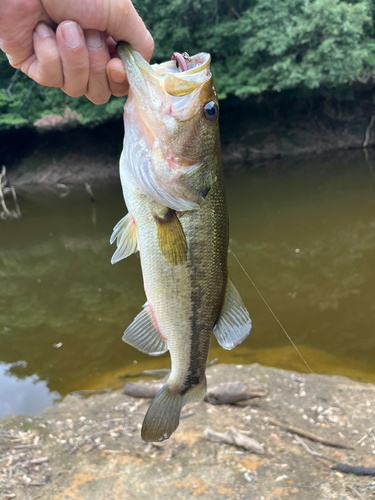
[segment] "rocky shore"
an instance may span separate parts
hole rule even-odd
[[[5,499],[86,500],[163,499],[167,498],[232,499],[252,498],[261,500],[292,499],[371,499],[375,493],[375,475],[358,475],[365,472],[375,474],[375,386],[352,381],[342,377],[299,374],[253,364],[248,366],[236,365],[214,365],[208,369],[208,390],[233,382],[244,384],[255,397],[232,405],[203,402],[185,407],[179,428],[168,441],[153,444],[141,442],[140,428],[150,400],[131,397],[119,391],[111,391],[86,397],[82,394],[70,394],[59,404],[46,410],[36,417],[10,416],[0,419],[0,498]],[[236,443],[228,444],[221,436],[244,436]],[[253,439],[260,447],[250,452],[247,443]],[[346,473],[341,464],[346,464],[355,474]],[[155,382],[148,380],[151,387]]]

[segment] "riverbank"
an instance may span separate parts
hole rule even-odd
[[[338,151],[375,147],[374,116],[374,107],[371,93],[359,92],[354,101],[339,101],[332,99],[289,99],[286,95],[241,101],[230,97],[222,103],[220,121],[224,168],[230,171],[240,167],[258,165],[276,158],[308,156]],[[123,124],[120,118],[92,128],[85,127],[72,123],[62,130],[14,129],[0,132],[0,161],[7,166],[9,180],[16,185],[52,185],[57,183],[78,184],[85,182],[109,182],[118,180],[118,161],[121,153],[123,137]]]
[[[236,365],[216,365],[208,368],[208,390],[228,382],[241,382],[260,396],[246,401],[246,406],[214,405],[204,402],[185,407],[178,431],[166,442],[147,445],[140,440],[140,427],[150,400],[133,398],[118,391],[84,397],[80,394],[70,394],[59,404],[46,410],[36,417],[9,416],[0,420],[0,493],[3,499],[108,500],[152,498],[156,500],[163,498],[239,499],[246,498],[270,500],[288,498],[301,500],[347,498],[372,499],[375,489],[375,477],[346,474],[330,468],[340,463],[356,466],[374,467],[375,459],[374,408],[375,386],[356,382],[340,377],[300,374],[253,364],[248,366]],[[241,447],[212,441],[204,434],[207,427],[220,434],[231,428],[264,444],[260,453],[250,452]],[[317,441],[332,441],[332,446]]]

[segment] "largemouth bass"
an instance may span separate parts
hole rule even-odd
[[[144,353],[156,356],[170,350],[172,367],[169,379],[151,403],[144,420],[141,434],[144,441],[159,441],[169,438],[178,426],[181,409],[186,403],[201,400],[206,393],[206,379],[205,372],[212,331],[223,349],[231,349],[244,340],[251,330],[251,320],[240,296],[228,275],[227,265],[228,243],[228,217],[223,183],[218,118],[218,99],[210,68],[210,55],[202,52],[194,56],[175,54],[176,61],[150,65],[126,43],[120,42],[116,49],[125,66],[130,86],[130,92],[124,110],[125,138],[120,163],[120,174],[124,197],[129,213],[115,226],[110,242],[117,240],[117,249],[112,258],[112,264],[139,250],[147,302],[140,313],[124,333],[123,340]]]

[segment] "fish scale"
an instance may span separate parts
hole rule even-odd
[[[142,425],[142,438],[146,441],[157,441],[169,438],[178,426],[181,409],[188,402],[202,400],[206,391],[206,367],[212,331],[223,348],[230,349],[242,341],[250,332],[251,320],[239,294],[228,276],[227,264],[228,246],[228,219],[223,180],[220,147],[217,94],[209,68],[210,55],[201,53],[187,60],[187,70],[179,73],[173,64],[150,65],[128,45],[122,42],[117,47],[128,75],[131,92],[124,110],[125,128],[124,147],[120,162],[120,174],[124,197],[129,213],[115,228],[111,241],[117,239],[116,262],[139,250],[145,292],[147,300],[143,310],[125,331],[123,340],[142,351],[157,356],[169,349],[172,367],[169,379],[151,403]]]

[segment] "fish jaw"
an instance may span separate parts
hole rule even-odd
[[[209,67],[210,55],[202,53],[191,58],[191,69],[180,74],[172,61],[158,65],[150,65],[135,51],[127,44],[120,42],[118,51],[127,71],[130,88],[129,96],[124,109],[124,120],[127,139],[124,144],[124,152],[120,166],[121,170],[128,170],[135,184],[144,193],[154,200],[177,211],[193,210],[199,208],[216,179],[216,172],[210,167],[209,154],[204,148],[197,146],[204,143],[199,137],[207,132],[211,142],[213,138],[218,142],[218,133],[210,123],[207,128],[202,112],[202,102],[217,98]],[[199,186],[203,177],[206,186]],[[205,175],[201,176],[204,169]]]

